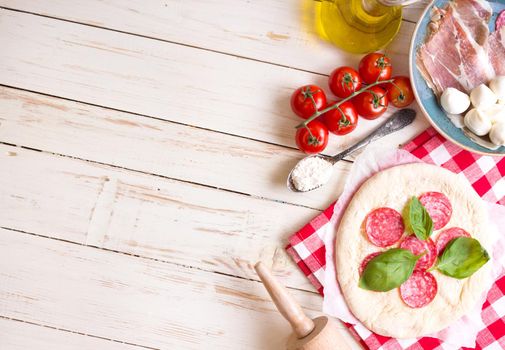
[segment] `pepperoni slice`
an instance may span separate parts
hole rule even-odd
[[[424,207],[425,207],[433,221],[433,227],[435,231],[445,226],[449,221],[452,214],[452,206],[449,200],[443,193],[437,192],[426,192],[419,197],[419,200]]]
[[[402,215],[395,210],[387,207],[383,207],[374,210],[367,215],[364,225],[365,227],[365,231],[371,243],[380,247],[387,247],[397,242],[403,234],[404,230],[404,225]]]
[[[500,30],[501,27],[505,26],[505,10],[504,10],[500,12],[500,13],[496,19],[495,25],[495,29],[496,31]]]
[[[375,257],[381,254],[381,252],[375,252],[366,256],[363,260],[360,266],[359,270],[359,274],[361,275],[369,262]]]
[[[454,228],[449,228],[442,231],[439,235],[436,240],[436,245],[437,255],[440,255],[443,251],[448,243],[453,239],[459,237],[471,237],[469,233],[463,229],[458,227],[452,227]]]
[[[431,302],[436,295],[438,288],[437,282],[435,278],[431,273],[422,271],[414,271],[410,278],[400,286],[400,294],[403,301],[411,308],[420,308],[425,306]]]
[[[401,248],[409,250],[415,255],[419,255],[426,252],[416,263],[415,270],[419,270],[424,271],[431,267],[434,263],[437,257],[437,252],[436,247],[433,241],[429,238],[425,241],[421,240],[414,236],[409,236],[401,242],[400,247]]]

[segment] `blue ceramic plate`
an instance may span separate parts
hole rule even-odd
[[[416,27],[412,38],[409,55],[410,67],[410,73],[414,92],[421,109],[435,129],[437,130],[448,139],[462,147],[470,151],[483,154],[505,156],[505,146],[492,150],[478,145],[469,138],[449,120],[440,106],[435,96],[421,75],[416,65],[416,53],[418,46],[424,42],[430,20],[431,8],[434,6],[443,7],[449,0],[434,0],[424,11]],[[495,20],[498,13],[505,9],[505,0],[493,0],[489,1],[493,10],[493,16],[489,24],[490,30],[494,32]]]

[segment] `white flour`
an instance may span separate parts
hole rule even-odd
[[[294,186],[300,191],[307,191],[324,184],[330,179],[332,172],[333,166],[330,162],[318,157],[309,157],[300,161],[293,170],[292,177]]]

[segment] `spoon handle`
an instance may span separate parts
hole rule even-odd
[[[365,138],[342,152],[332,157],[331,158],[332,163],[336,163],[355,151],[360,149],[366,146],[372,142],[385,136],[391,133],[399,130],[412,123],[416,116],[416,112],[412,109],[403,109],[396,112],[387,120],[382,124],[375,130]]]

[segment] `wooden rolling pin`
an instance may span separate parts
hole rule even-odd
[[[288,339],[286,347],[289,350],[350,350],[351,348],[342,337],[334,320],[325,316],[318,317],[314,319],[308,318],[303,311],[300,306],[289,293],[286,288],[277,281],[263,263],[259,262],[254,266],[256,271],[279,311],[287,321],[291,324],[293,331],[292,335]]]

